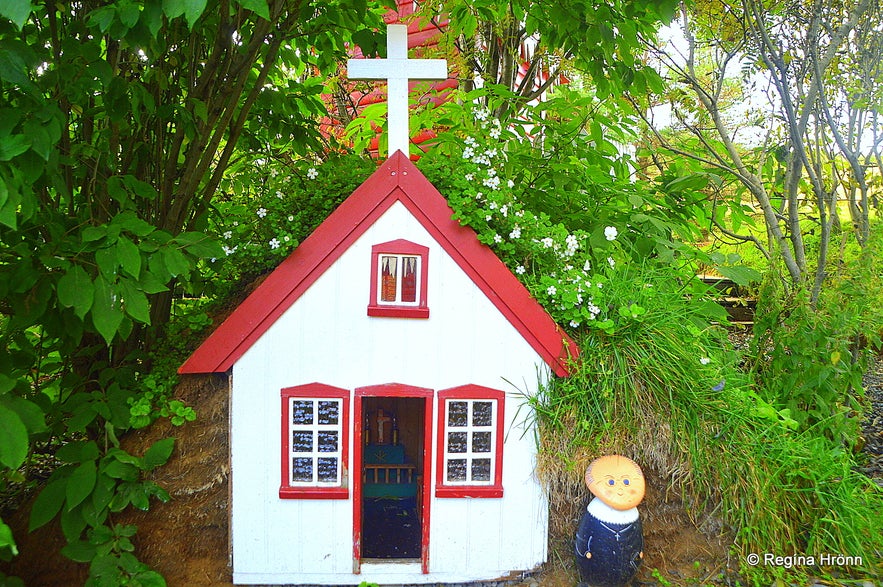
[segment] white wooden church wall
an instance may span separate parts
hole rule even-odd
[[[234,365],[232,376],[231,424],[232,476],[232,528],[234,583],[268,583],[357,584],[363,580],[384,581],[363,565],[362,575],[352,575],[352,486],[348,500],[297,500],[277,498],[280,481],[280,389],[313,381],[351,390],[359,387],[393,382],[439,390],[470,383],[507,391],[502,498],[434,498],[431,503],[429,573],[397,577],[394,582],[466,581],[537,566],[546,559],[547,511],[545,498],[534,474],[534,434],[522,434],[526,410],[518,390],[532,392],[549,371],[540,357],[401,203],[396,203],[366,231]],[[367,317],[371,246],[401,238],[429,247],[428,319]],[[433,407],[433,445],[437,435],[437,399]],[[438,455],[433,454],[432,471],[436,470]],[[348,451],[352,462],[353,437]],[[434,478],[426,484],[433,492]]]

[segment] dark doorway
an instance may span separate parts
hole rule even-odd
[[[381,559],[417,559],[421,558],[423,477],[425,442],[425,402],[423,398],[405,397],[364,397],[360,416],[362,427],[362,461],[361,465],[362,493],[362,557]]]

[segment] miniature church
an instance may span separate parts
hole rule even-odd
[[[350,60],[350,77],[388,79],[390,157],[219,326],[180,368],[180,373],[228,373],[230,382],[231,552],[234,584],[326,585],[456,583],[497,579],[539,567],[547,557],[548,502],[535,473],[536,442],[525,394],[536,394],[552,375],[566,376],[577,348],[494,253],[455,220],[444,198],[408,159],[408,80],[446,78],[445,61],[408,59],[406,27],[390,25],[387,59]]]

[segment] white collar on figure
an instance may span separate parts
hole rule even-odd
[[[597,519],[608,524],[631,524],[638,520],[639,516],[638,510],[636,507],[626,510],[617,510],[612,508],[596,497],[592,499],[587,508],[588,512]]]

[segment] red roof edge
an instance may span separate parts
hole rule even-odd
[[[199,373],[226,372],[355,240],[396,201],[401,201],[558,376],[568,376],[572,361],[578,359],[578,347],[495,254],[491,249],[479,242],[474,231],[457,223],[445,199],[405,155],[397,151],[360,186],[296,249],[267,278],[196,350],[179,369],[179,373]]]

